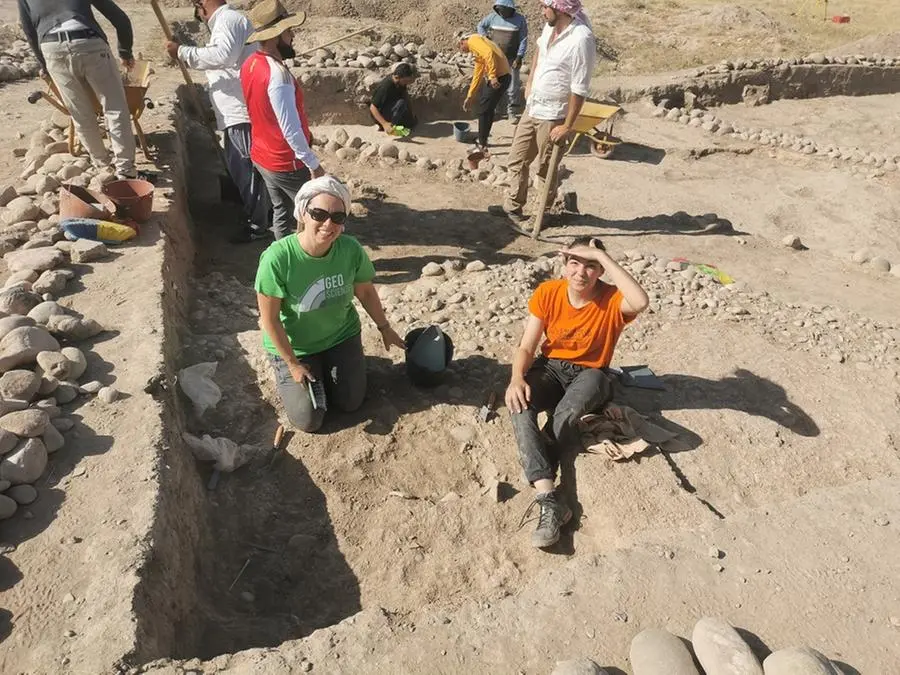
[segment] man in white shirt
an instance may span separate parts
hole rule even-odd
[[[251,132],[250,121],[240,82],[240,69],[246,58],[256,50],[256,44],[246,45],[247,39],[254,30],[248,18],[222,0],[194,0],[198,16],[207,23],[210,30],[210,39],[205,47],[184,46],[175,41],[167,43],[167,50],[171,57],[179,59],[189,68],[206,71],[210,96],[218,129],[223,132],[225,157],[229,174],[239,190],[244,207],[245,217],[242,229],[232,241],[242,243],[268,236],[270,205],[263,181],[250,159]]]
[[[528,193],[529,168],[534,159],[538,158],[537,176],[542,182],[546,177],[553,143],[562,143],[571,130],[588,94],[595,61],[595,40],[588,21],[582,10],[581,0],[541,0],[546,24],[538,40],[526,88],[526,112],[517,126],[510,150],[508,165],[510,187],[502,206],[490,206],[489,213],[510,219],[517,224],[527,219],[523,212]]]

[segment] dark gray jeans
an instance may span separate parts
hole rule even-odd
[[[602,369],[580,366],[567,361],[538,357],[525,376],[531,392],[529,407],[521,413],[512,413],[511,417],[518,448],[519,458],[527,479],[531,483],[543,479],[555,480],[561,452],[577,447],[579,440],[576,424],[579,418],[586,413],[597,410],[612,398],[612,381]],[[548,443],[537,422],[538,412],[550,411],[548,421],[544,431],[552,438],[552,443]]]
[[[317,380],[324,383],[328,408],[334,408],[346,412],[357,410],[362,404],[366,390],[366,364],[360,335],[358,334],[325,351],[299,358],[300,362],[309,367]],[[306,432],[316,432],[323,423],[325,411],[313,408],[308,383],[298,384],[291,375],[286,362],[277,355],[269,355],[274,370],[277,389],[289,421],[294,428]]]
[[[262,177],[268,191],[273,207],[273,220],[272,231],[276,240],[280,239],[294,232],[297,225],[294,215],[294,199],[301,188],[311,177],[310,170],[304,167],[300,170],[285,172],[271,172],[264,169],[255,163],[254,165]]]
[[[250,158],[251,135],[249,122],[228,126],[224,131],[224,151],[228,172],[240,193],[247,219],[257,228],[264,231],[269,229],[268,219],[269,205],[268,195],[262,179]]]

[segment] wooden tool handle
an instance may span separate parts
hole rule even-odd
[[[361,34],[373,29],[377,28],[377,24],[372,25],[367,27],[340,37],[336,39],[326,42],[310,49],[297,54],[298,57],[308,55],[313,53],[319,49],[321,49]]]
[[[276,430],[273,445],[274,449],[279,449],[282,443],[285,432],[285,427],[280,424]]]
[[[540,234],[551,191],[555,182],[561,157],[563,146],[562,142],[558,143],[554,143],[542,191],[539,200],[532,233],[532,238],[536,238]]]

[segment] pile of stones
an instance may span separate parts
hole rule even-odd
[[[642,318],[622,333],[620,347],[629,351],[646,351],[655,334],[667,331],[675,322],[696,320],[725,322],[743,325],[785,349],[813,354],[836,365],[848,364],[863,372],[885,367],[900,373],[900,326],[876,321],[830,306],[807,303],[782,303],[742,281],[724,284],[717,277],[704,272],[705,267],[631,250],[625,252],[621,265],[639,281],[650,297],[650,306]],[[420,278],[402,288],[383,286],[379,290],[388,316],[399,333],[424,325],[436,324],[453,337],[458,352],[463,355],[488,350],[506,350],[519,337],[527,309],[527,299],[540,281],[562,275],[562,260],[556,255],[532,260],[519,259],[511,263],[490,267],[480,260],[431,262],[423,267]]]
[[[823,143],[818,143],[812,139],[785,132],[742,126],[725,121],[711,112],[690,106],[680,107],[669,107],[669,101],[662,99],[653,111],[655,117],[697,128],[721,137],[729,137],[768,147],[778,148],[817,158],[844,162],[874,178],[883,176],[888,172],[897,172],[900,168],[900,155],[891,155],[866,151],[856,147],[846,147]]]
[[[763,290],[755,290],[742,281],[724,284],[716,277],[704,272],[706,268],[686,262],[668,260],[636,250],[628,250],[622,264],[642,285],[650,297],[648,313],[621,335],[620,344],[635,351],[646,350],[648,338],[657,332],[665,331],[674,320],[712,320],[746,325],[776,344],[785,348],[813,354],[837,364],[852,364],[859,370],[873,370],[881,364],[900,373],[900,332],[897,325],[874,320],[830,306],[811,303],[780,303]]]
[[[694,71],[694,75],[699,77],[710,74],[726,74],[733,71],[748,70],[763,70],[788,69],[794,66],[805,65],[857,65],[871,67],[881,67],[885,68],[900,67],[900,57],[890,57],[877,54],[869,56],[863,55],[830,56],[820,53],[814,53],[805,57],[789,58],[747,59],[724,60],[716,64],[700,67]]]
[[[23,40],[15,40],[10,46],[0,51],[0,83],[10,82],[23,79],[36,77],[40,73],[41,67],[38,61],[34,57],[29,45]]]
[[[768,655],[762,663],[736,629],[719,618],[701,618],[695,626],[691,638],[691,645],[700,669],[695,663],[691,651],[682,639],[665,630],[653,628],[645,629],[632,639],[629,658],[634,675],[701,675],[705,672],[711,675],[727,674],[732,675],[842,675],[842,670],[820,652],[808,647],[797,647],[782,649]],[[550,675],[609,675],[609,671],[601,668],[591,659],[584,658],[559,663]]]
[[[517,260],[509,264],[489,268],[483,261],[474,260],[466,264],[456,259],[429,263],[424,266],[421,278],[402,288],[383,286],[378,289],[386,312],[396,330],[402,335],[418,326],[437,325],[454,338],[455,352],[462,356],[493,348],[507,350],[518,337],[525,318],[527,298],[540,281],[559,271],[558,262],[549,258],[542,258],[535,261]]]
[[[85,354],[74,345],[96,336],[105,329],[97,322],[80,315],[57,301],[76,274],[66,263],[85,264],[108,256],[106,245],[89,240],[67,241],[60,229],[56,192],[61,180],[91,184],[102,175],[88,168],[83,160],[62,152],[61,128],[49,120],[33,135],[31,148],[16,153],[28,164],[18,186],[0,186],[0,250],[9,275],[0,293],[0,455],[0,520],[12,516],[20,505],[29,504],[38,496],[32,484],[39,479],[48,464],[48,456],[64,447],[63,435],[75,425],[62,408],[82,395],[95,395],[106,404],[114,402],[119,392],[96,381],[80,382],[88,366]]]
[[[433,159],[413,153],[400,144],[388,140],[379,144],[365,142],[359,136],[351,135],[342,127],[332,132],[328,139],[314,137],[314,144],[343,161],[356,161],[361,164],[377,163],[386,168],[409,165],[424,173],[434,172],[443,169],[443,174],[447,181],[462,183],[479,182],[486,186],[501,189],[509,186],[507,167],[489,160],[481,161],[476,169],[469,168],[468,163],[462,159],[445,160],[441,158]],[[565,165],[560,165],[560,174],[565,176],[566,170]],[[534,185],[534,177],[529,176],[529,185]]]
[[[401,62],[413,65],[421,72],[426,72],[441,66],[454,66],[471,67],[475,61],[471,55],[457,52],[437,52],[433,49],[424,45],[419,37],[405,38],[399,35],[391,35],[386,38],[382,44],[359,47],[320,48],[315,53],[304,58],[297,58],[288,63],[289,67],[304,68],[341,68],[379,70],[392,67]]]

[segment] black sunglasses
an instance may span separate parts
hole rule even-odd
[[[334,224],[341,225],[345,223],[347,215],[344,211],[334,212],[330,212],[324,209],[312,207],[308,207],[307,212],[314,221],[323,223],[330,219]]]

